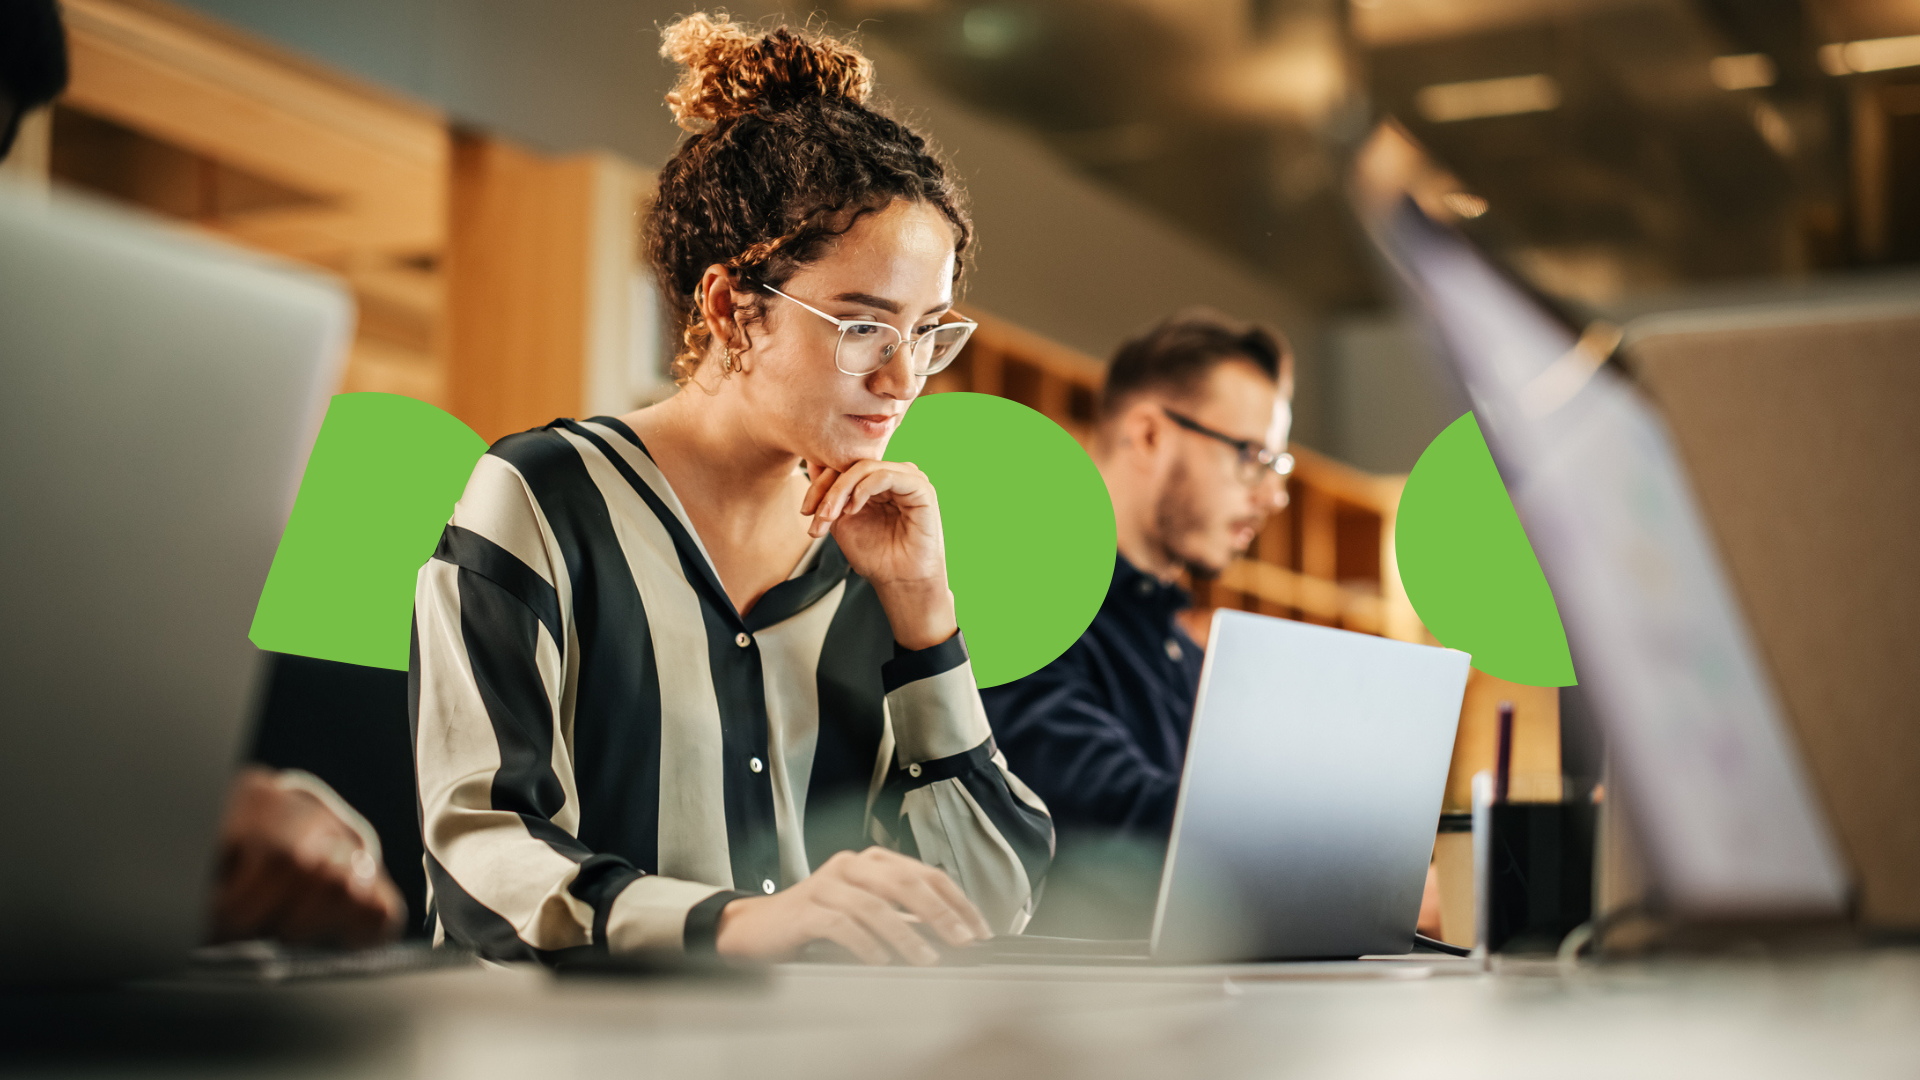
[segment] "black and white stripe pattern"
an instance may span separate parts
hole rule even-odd
[[[1042,801],[1009,772],[991,737],[961,637],[916,653],[898,649],[879,601],[828,537],[742,619],[733,608],[679,502],[635,435],[617,420],[563,421],[501,440],[480,460],[433,557],[418,574],[411,683],[413,724],[428,878],[439,933],[495,957],[552,959],[574,949],[623,950],[710,944],[712,919],[731,890],[757,894],[795,883],[833,852],[882,842],[947,870],[1000,931],[1021,929],[1051,855],[1052,827]]]

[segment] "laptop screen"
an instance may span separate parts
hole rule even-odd
[[[1615,778],[1647,855],[1656,898],[1678,913],[1725,917],[1833,914],[1844,908],[1848,882],[1768,677],[1661,420],[1635,388],[1604,363],[1611,341],[1595,349],[1454,230],[1435,221],[1405,192],[1394,198],[1363,199],[1370,230],[1414,310],[1465,389],[1557,602],[1583,689],[1591,695],[1608,737]]]

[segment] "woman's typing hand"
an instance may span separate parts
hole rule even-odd
[[[774,895],[733,900],[721,911],[715,945],[720,954],[776,961],[791,956],[810,941],[827,940],[840,944],[867,964],[886,965],[896,957],[920,966],[937,963],[940,955],[921,935],[916,920],[956,947],[994,936],[976,907],[943,871],[877,845],[857,853],[843,851],[830,858],[803,881]]]

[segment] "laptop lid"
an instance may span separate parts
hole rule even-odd
[[[0,836],[0,983],[95,981],[164,971],[179,964],[204,934],[216,828],[252,699],[256,652],[247,639],[250,621],[351,326],[351,301],[325,280],[100,208],[0,191],[0,613],[0,727],[15,818]]]
[[[1193,962],[1354,957],[1410,951],[1471,658],[1459,652],[1221,608],[1212,623],[1151,942],[1155,960]]]
[[[1400,129],[1385,124],[1361,153],[1355,190],[1364,221],[1408,300],[1473,401],[1476,416],[1557,601],[1581,682],[1606,730],[1619,788],[1649,859],[1655,901],[1675,915],[1701,920],[1824,917],[1843,911],[1848,879],[1787,730],[1782,710],[1660,418],[1618,372],[1604,364],[1611,346],[1596,348],[1546,303],[1488,259],[1434,209],[1446,178]]]

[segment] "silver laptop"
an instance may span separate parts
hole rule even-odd
[[[1411,951],[1471,658],[1465,653],[1224,609],[1214,614],[1150,945],[1154,960],[1178,962],[1337,958]]]
[[[162,972],[180,965],[205,931],[217,824],[252,703],[257,653],[246,638],[252,615],[352,325],[351,301],[325,280],[107,210],[0,189],[0,633],[0,731],[14,817],[0,838],[0,984],[101,981]]]
[[[1150,940],[1141,943],[1005,936],[986,943],[989,963],[1190,963],[1334,959],[1405,953],[1411,951],[1471,658],[1461,652],[1223,609],[1214,614]]]

